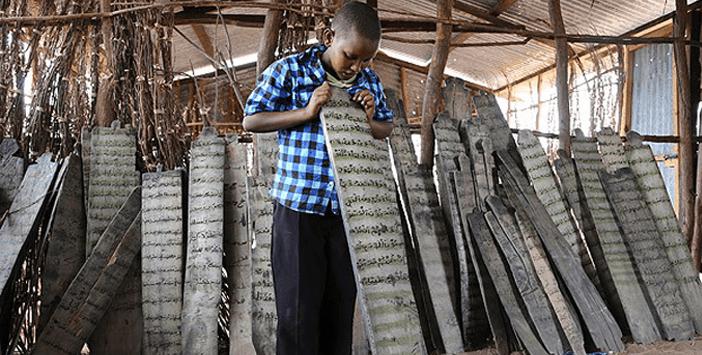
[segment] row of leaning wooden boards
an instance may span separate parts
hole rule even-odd
[[[415,257],[427,283],[424,305],[435,312],[435,338],[447,353],[462,346],[469,348],[479,346],[486,336],[484,329],[490,329],[499,353],[506,354],[515,347],[514,333],[529,353],[563,353],[566,349],[581,354],[586,350],[623,350],[622,329],[638,343],[650,343],[660,339],[681,340],[690,338],[702,330],[702,289],[650,147],[643,145],[637,133],[629,133],[626,144],[610,129],[603,129],[594,140],[576,132],[572,158],[560,152],[552,167],[537,138],[529,130],[520,131],[516,144],[493,96],[473,97],[478,118],[453,119],[446,113],[440,115],[433,127],[437,144],[436,171],[446,224],[437,213],[431,173],[416,166],[406,129],[396,129],[392,139],[395,160],[405,185],[402,189],[409,222],[414,232]],[[453,301],[457,316],[453,319],[445,304],[446,297]],[[454,324],[460,324],[463,339],[457,338]]]
[[[550,212],[546,215],[529,215],[529,213],[542,213],[548,209],[534,207],[541,203],[539,189],[532,195],[520,172],[519,162],[522,157],[517,153],[505,124],[496,116],[499,112],[492,97],[476,97],[475,101],[480,115],[479,120],[464,121],[465,129],[457,129],[456,122],[441,116],[435,126],[439,151],[437,163],[440,180],[440,197],[450,202],[445,192],[451,187],[455,196],[455,203],[442,203],[450,222],[459,222],[449,227],[461,238],[442,237],[437,230],[443,222],[443,215],[438,209],[436,194],[429,172],[416,165],[409,138],[404,127],[396,130],[391,140],[394,160],[400,175],[400,200],[408,210],[410,237],[403,230],[402,222],[398,215],[395,181],[387,168],[390,163],[387,154],[387,148],[382,142],[370,139],[363,112],[354,107],[344,95],[337,93],[322,115],[325,123],[329,150],[333,160],[345,219],[359,284],[359,291],[370,344],[374,353],[425,353],[430,346],[442,347],[448,352],[457,352],[465,347],[462,337],[467,339],[485,337],[485,333],[481,336],[475,324],[488,321],[493,334],[500,349],[509,343],[510,326],[528,350],[539,354],[539,346],[557,350],[559,345],[550,337],[547,342],[542,339],[555,328],[569,329],[560,346],[577,349],[579,342],[572,329],[582,330],[576,320],[566,326],[561,319],[566,309],[577,309],[595,346],[602,349],[619,349],[617,325],[602,321],[610,318],[597,295],[574,262],[582,256],[581,251],[569,256],[569,247],[563,248],[559,222],[556,233],[547,221],[554,215]],[[137,191],[129,191],[129,183],[119,179],[129,179],[134,169],[133,131],[114,127],[95,131],[90,144],[83,144],[91,149],[90,164],[84,164],[88,189],[88,231],[100,219],[109,219],[104,230],[98,237],[95,251],[91,255],[75,277],[64,277],[70,284],[65,292],[59,292],[46,302],[56,308],[48,322],[49,326],[41,333],[36,353],[63,351],[71,352],[74,347],[81,346],[93,329],[106,321],[100,314],[110,313],[108,306],[115,309],[115,302],[109,303],[118,290],[123,294],[114,298],[118,301],[134,300],[121,306],[116,314],[123,321],[111,324],[111,335],[118,334],[119,344],[107,341],[92,343],[98,345],[105,344],[107,350],[112,351],[116,346],[132,346],[138,349],[140,340],[129,345],[124,335],[134,335],[128,339],[140,339],[144,327],[145,352],[149,352],[149,343],[161,352],[170,353],[169,347],[206,346],[194,350],[207,353],[216,348],[216,328],[218,312],[212,312],[219,298],[221,278],[222,249],[229,258],[223,261],[232,285],[229,292],[235,292],[240,287],[241,294],[230,294],[232,318],[239,321],[231,321],[232,349],[249,349],[237,352],[252,351],[252,344],[262,353],[272,353],[275,324],[275,315],[270,278],[270,265],[266,258],[269,254],[266,248],[270,242],[270,218],[272,205],[266,194],[266,183],[253,180],[248,187],[248,204],[241,199],[246,190],[244,161],[237,163],[239,168],[231,168],[236,156],[243,158],[244,153],[235,154],[232,149],[241,148],[239,144],[228,144],[211,134],[204,134],[193,147],[189,186],[188,240],[187,257],[183,259],[183,204],[182,173],[175,172],[145,175],[142,181],[144,200],[141,213],[143,225],[136,223],[140,203]],[[548,295],[552,294],[555,281],[560,276],[570,292],[574,305],[565,308],[569,300],[559,303],[549,298],[553,305],[533,304],[535,298],[520,295],[531,295],[538,286],[533,276],[516,291],[510,290],[509,271],[517,273],[510,262],[508,271],[490,243],[491,238],[483,238],[487,229],[494,234],[499,246],[503,245],[499,227],[508,238],[518,235],[510,228],[509,219],[500,204],[505,202],[494,197],[484,200],[494,192],[512,197],[510,203],[519,207],[519,201],[530,204],[516,220],[519,228],[528,228],[530,222],[537,231],[557,270],[549,289],[540,272],[536,274]],[[76,178],[66,180],[70,171],[76,176],[75,159],[65,162],[54,189],[57,196],[53,214],[57,216],[62,212],[76,211],[76,188],[71,189],[69,181],[75,184]],[[44,158],[29,170],[24,189],[51,189],[50,182],[43,185],[37,182],[37,171],[45,171],[40,176],[53,176],[58,166]],[[247,263],[248,239],[236,241],[236,228],[245,228],[246,224],[242,222],[247,204],[251,209],[251,226],[257,237],[252,266]],[[503,182],[515,180],[511,188],[500,189],[492,178],[495,165],[491,145],[507,148],[507,152],[497,153],[503,167]],[[36,206],[36,193],[23,192],[18,196],[27,196],[10,209],[19,216],[32,209],[24,205]],[[531,324],[537,318],[541,325],[548,323],[549,315],[541,313],[542,318],[536,317],[537,312],[550,311],[550,306],[558,317],[558,323],[534,334]],[[470,215],[451,211],[456,205],[464,211],[483,208],[484,213],[492,213],[495,217]],[[141,268],[136,268],[129,262],[137,252],[141,234],[143,234]],[[197,329],[192,330],[190,343],[188,343],[188,312],[201,317],[192,322],[200,322]],[[27,241],[12,244],[2,265],[17,260],[20,252],[12,253],[13,247],[19,244],[19,250]],[[174,269],[182,266],[184,259],[188,261],[185,271],[185,292],[181,294],[177,286],[184,281],[178,279],[182,273]],[[129,274],[142,276],[142,287],[123,287],[129,282]],[[59,238],[52,235],[53,239],[77,238],[79,244],[83,234],[71,230]],[[501,319],[500,305],[494,302],[485,302],[483,307],[482,300],[493,300],[498,296],[509,317]],[[520,302],[524,302],[530,312],[519,318]],[[528,260],[523,253],[524,249],[514,248],[513,254],[501,251],[505,255],[513,255],[521,250],[520,261]],[[542,268],[545,258],[539,259],[529,254],[533,259],[534,267]],[[525,237],[525,244],[534,246],[538,239]],[[250,307],[246,304],[252,283],[254,289]],[[219,203],[216,195],[221,184],[221,195],[226,201]],[[64,195],[72,195],[72,205],[61,199]],[[454,181],[453,185],[443,184],[446,175]],[[116,326],[123,323],[130,325],[117,332]],[[150,325],[158,324],[158,331],[148,331]],[[55,264],[60,265],[65,260],[61,254]],[[472,265],[478,265],[479,272],[470,272]],[[121,198],[115,190],[128,190]],[[70,244],[53,242],[54,248]],[[182,334],[177,330],[171,332],[182,322]],[[52,233],[61,233],[53,223]],[[107,217],[109,208],[113,208],[112,218]],[[433,312],[436,322],[427,321]],[[193,344],[192,337],[197,337],[199,346]],[[242,255],[234,250],[238,242]],[[238,305],[242,311],[238,319],[236,311]],[[422,334],[422,325],[431,329]],[[208,307],[208,314],[197,307]],[[195,299],[189,307],[187,297]],[[458,238],[464,245],[457,249]],[[492,272],[486,274],[485,263]],[[237,273],[235,265],[240,266],[241,273]],[[456,278],[452,276],[454,269],[458,270]],[[600,320],[603,325],[595,324],[594,319]],[[142,233],[137,233],[137,227],[142,227]],[[621,298],[623,293],[617,290],[617,296]],[[434,344],[424,344],[427,338]],[[462,259],[458,250],[465,251]],[[418,279],[424,283],[417,288]],[[596,160],[600,159],[595,146]],[[460,139],[463,132],[468,139]],[[422,207],[431,207],[423,213]],[[252,277],[253,281],[247,281],[247,275]],[[464,287],[468,296],[463,298]],[[585,179],[579,169],[580,179]],[[124,199],[122,204],[114,199]],[[149,219],[152,230],[148,232]],[[470,312],[463,312],[464,305]],[[220,209],[224,217],[218,217]],[[147,242],[147,236],[155,239]],[[469,143],[466,151],[464,141]],[[247,236],[245,231],[238,236]],[[178,302],[183,304],[181,312]],[[452,220],[456,214],[459,220]],[[250,322],[245,319],[254,316]],[[78,248],[82,253],[86,248]],[[253,277],[249,271],[253,267]],[[150,211],[151,217],[145,217]],[[505,277],[492,279],[500,275]],[[66,326],[72,320],[71,327]],[[56,221],[64,219],[56,217]],[[484,217],[487,223],[481,221]]]
[[[223,313],[218,308],[224,283],[228,300],[230,354],[274,354],[276,318],[270,261],[272,202],[267,192],[271,177],[247,178],[244,145],[218,137],[213,129],[205,129],[191,149],[188,180],[185,184],[183,170],[142,174],[135,171],[136,131],[115,125],[83,132],[81,154],[73,154],[62,162],[52,162],[48,153],[30,166],[0,232],[3,297],[10,297],[12,280],[19,275],[27,249],[41,240],[46,251],[41,298],[42,309],[33,354],[77,354],[87,341],[91,351],[107,354],[141,353],[218,353],[218,331]],[[373,236],[354,245],[360,288],[366,297],[362,303],[368,343],[374,354],[427,353],[407,272],[401,224],[386,143],[371,139],[364,114],[344,95],[333,102],[352,110],[354,122],[346,131],[341,123],[327,133],[331,135],[342,132],[364,133],[363,139],[381,159],[384,172],[372,185],[388,201],[375,216],[362,197],[346,201],[348,234]],[[336,149],[339,175],[351,177],[353,168],[343,164],[343,154],[355,157],[357,151],[329,141]],[[397,255],[375,257],[374,249],[383,249]],[[330,123],[335,113],[332,102],[324,115]],[[46,215],[50,217],[46,230],[35,231]],[[355,177],[356,188],[371,180]],[[337,185],[347,187],[352,189],[346,180],[338,179]],[[255,238],[255,248],[251,249],[252,234]]]

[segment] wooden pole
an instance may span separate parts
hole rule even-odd
[[[261,74],[275,59],[275,51],[277,47],[280,27],[282,20],[283,11],[276,9],[269,9],[266,15],[259,45],[257,61],[257,76]],[[271,3],[276,4],[282,3],[282,0],[271,0]]]
[[[693,231],[693,238],[691,244],[691,252],[694,266],[697,271],[701,270],[702,248],[702,195],[699,195],[702,191],[702,162],[699,161],[702,157],[702,146],[698,145],[696,193],[694,212],[695,219]],[[700,49],[696,48],[690,48],[690,86],[692,103],[698,103],[702,95],[700,88],[702,77],[702,66],[700,62]],[[699,10],[695,10],[691,14],[690,39],[699,41],[702,29],[702,15]],[[697,112],[694,104],[691,108],[693,113]],[[696,132],[699,132],[700,127],[696,127]]]
[[[694,220],[695,175],[694,166],[695,162],[694,139],[694,133],[695,115],[691,109],[690,83],[689,70],[686,48],[683,41],[686,33],[687,19],[687,4],[685,0],[676,0],[676,11],[674,25],[674,37],[678,38],[674,44],[674,52],[676,67],[676,73],[678,85],[678,125],[680,140],[679,147],[680,165],[679,169],[680,177],[680,211],[679,216],[683,233],[691,245],[692,241]]]
[[[565,34],[565,28],[561,12],[560,0],[549,0],[549,11],[552,27],[554,32],[556,47],[556,76],[557,98],[559,117],[559,148],[563,149],[570,157],[571,149],[570,122],[569,103],[568,80],[568,47],[567,40],[563,37]]]
[[[434,140],[432,125],[440,105],[439,101],[441,98],[441,85],[443,77],[443,73],[447,62],[449,50],[449,43],[451,39],[451,26],[441,23],[436,23],[436,41],[434,45],[431,61],[425,83],[425,92],[423,100],[422,109],[421,140],[421,152],[420,163],[429,166],[433,166]],[[455,0],[437,0],[437,17],[440,19],[450,19],[453,6]]]
[[[112,35],[113,21],[112,17],[104,17],[101,23],[101,30],[105,61],[104,71],[103,75],[106,76],[99,83],[95,105],[95,116],[94,121],[96,126],[102,127],[106,127],[110,125],[114,118],[113,99],[112,94],[114,87],[114,77],[113,70],[114,66],[113,59],[113,54]],[[111,0],[100,0],[100,6],[102,13],[109,13],[111,10]]]

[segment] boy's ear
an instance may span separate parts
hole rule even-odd
[[[328,47],[332,44],[334,37],[335,33],[332,29],[327,27],[323,30],[322,37],[322,41],[324,45]]]

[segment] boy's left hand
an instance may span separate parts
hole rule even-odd
[[[353,95],[352,100],[361,104],[363,107],[368,119],[372,119],[375,114],[375,103],[373,95],[367,90],[362,90]]]

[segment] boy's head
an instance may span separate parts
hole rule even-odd
[[[350,79],[366,66],[375,55],[379,44],[381,32],[380,22],[376,10],[366,4],[355,1],[350,1],[343,5],[336,13],[332,21],[332,28],[324,30],[323,41],[328,48],[323,55],[324,62],[334,70],[339,79],[346,80]]]

